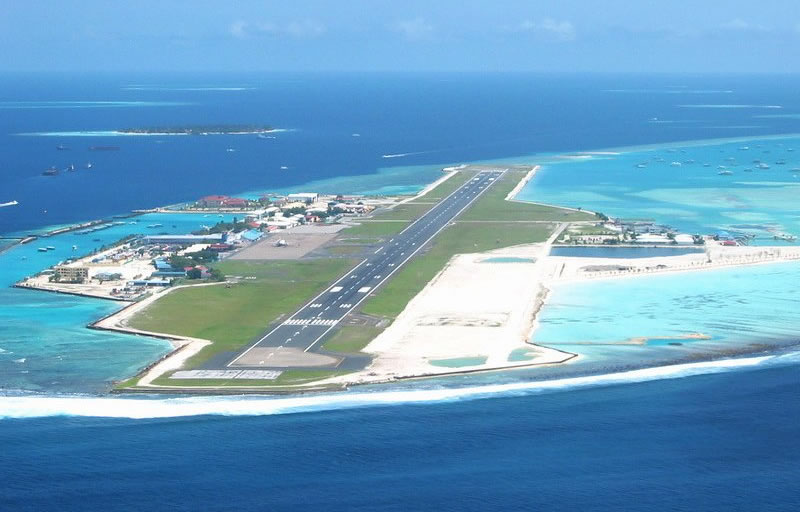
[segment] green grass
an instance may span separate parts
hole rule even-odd
[[[438,235],[427,252],[413,259],[398,271],[376,294],[365,301],[362,311],[368,314],[394,318],[404,309],[406,305],[445,265],[456,254],[480,252],[519,244],[545,241],[552,231],[553,226],[548,224],[527,224],[496,222],[473,224],[457,222],[454,226],[449,226]]]
[[[318,259],[305,261],[242,262],[229,261],[216,265],[227,275],[255,276],[256,280],[245,280],[228,288],[224,285],[188,288],[175,291],[163,297],[131,319],[130,326],[138,329],[207,339],[213,342],[187,362],[186,368],[194,368],[220,352],[236,350],[244,346],[282,314],[290,314],[321,291],[332,281],[354,266],[353,260],[339,259]]]
[[[268,387],[285,386],[303,384],[313,381],[331,377],[343,375],[350,373],[349,371],[324,369],[318,370],[295,370],[291,369],[283,372],[279,377],[274,380],[246,379],[170,379],[168,375],[165,375],[153,380],[152,384],[159,386],[184,387],[229,387],[233,386],[244,387]]]
[[[503,221],[535,220],[567,222],[574,221],[597,220],[596,216],[592,214],[548,206],[514,201],[506,201],[505,198],[526,174],[520,171],[508,171],[503,176],[500,181],[487,190],[460,218],[460,220]]]
[[[373,218],[377,221],[400,220],[404,220],[411,221],[421,216],[434,206],[437,200],[432,200],[429,202],[409,202],[397,205],[389,210],[374,214]]]
[[[371,221],[364,222],[357,226],[351,227],[341,231],[342,236],[349,238],[354,237],[378,237],[392,235],[398,233],[407,227],[410,222],[390,222]]]
[[[412,203],[437,202],[449,195],[462,185],[475,176],[477,172],[471,171],[461,171],[452,176],[425,195],[410,202]]]
[[[343,245],[339,246],[333,246],[326,249],[330,254],[341,255],[348,255],[360,253],[364,251],[364,246],[360,245]]]
[[[335,332],[335,333],[328,341],[324,343],[323,348],[333,352],[350,353],[359,352],[371,341],[384,330],[383,329],[371,326],[344,326]]]

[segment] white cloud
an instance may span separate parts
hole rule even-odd
[[[745,32],[767,32],[771,29],[759,24],[753,24],[739,18],[736,18],[732,20],[721,25],[721,28],[725,30]]]
[[[302,21],[295,21],[288,24],[285,28],[286,33],[295,37],[317,37],[325,33],[326,27],[322,24],[313,20],[304,20]]]
[[[566,20],[560,21],[550,18],[546,18],[537,22],[526,20],[516,27],[515,31],[534,33],[548,39],[559,41],[573,41],[576,37],[576,31],[574,26],[571,22]]]
[[[247,37],[247,23],[241,20],[237,20],[230,25],[230,34],[236,38],[242,39]]]
[[[430,38],[434,32],[434,26],[426,21],[424,18],[418,17],[418,18],[407,20],[402,20],[395,23],[392,28],[401,34],[408,40],[421,40]]]
[[[237,20],[230,25],[229,31],[233,37],[240,39],[244,39],[261,35],[266,35],[279,37],[284,36],[295,38],[310,38],[322,36],[326,31],[325,25],[315,20],[307,20],[293,21],[284,25],[280,25],[270,22],[248,22],[241,20]]]

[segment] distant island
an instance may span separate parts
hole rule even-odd
[[[234,135],[271,133],[278,130],[270,126],[260,125],[191,125],[187,126],[161,127],[130,128],[117,130],[117,133],[124,134],[167,135]]]

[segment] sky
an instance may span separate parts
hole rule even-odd
[[[529,0],[190,0],[0,0],[0,71],[376,71],[699,72],[800,72],[800,11],[796,0]]]

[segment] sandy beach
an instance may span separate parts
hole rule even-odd
[[[537,327],[536,319],[540,309],[546,306],[549,288],[555,283],[602,279],[616,279],[663,273],[707,271],[726,267],[775,263],[800,260],[800,247],[712,247],[706,252],[672,256],[622,259],[548,256],[550,245],[546,243],[517,246],[484,253],[458,255],[411,301],[395,322],[363,350],[375,357],[373,363],[363,371],[323,382],[328,383],[362,384],[416,377],[443,375],[454,373],[508,369],[574,361],[578,355],[528,343]],[[647,340],[637,340],[638,345]]]

